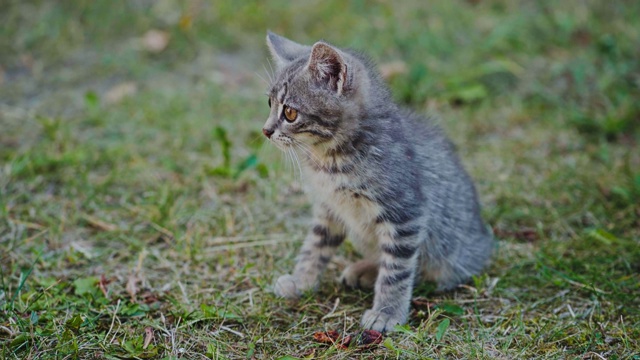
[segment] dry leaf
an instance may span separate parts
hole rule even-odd
[[[160,300],[160,298],[155,294],[148,290],[141,293],[141,298],[143,303],[144,302],[146,304],[150,304],[161,301]]]
[[[592,43],[593,39],[593,37],[591,33],[588,29],[584,28],[580,28],[576,30],[571,34],[571,38],[572,42],[577,44],[583,47],[587,47],[588,46]]]
[[[345,350],[348,349],[352,339],[352,336],[350,335],[346,335],[339,344],[338,344],[335,346],[339,349]]]
[[[499,229],[501,228],[493,227],[494,235],[498,238],[514,238],[521,241],[532,242],[539,240],[539,236],[537,231],[532,228],[523,228],[513,231]]]
[[[367,349],[382,342],[383,336],[380,332],[373,330],[366,330],[361,333],[348,334],[340,339],[340,334],[334,330],[323,332],[317,332],[313,334],[315,341],[322,343],[335,345],[337,349],[345,350],[349,348],[353,339],[357,339],[357,347],[361,349]]]
[[[154,339],[154,335],[153,331],[151,327],[146,327],[145,330],[145,336],[144,340],[143,349],[147,349],[147,348],[153,339]]]
[[[387,80],[397,75],[407,73],[407,66],[405,62],[401,61],[395,61],[393,62],[387,63],[380,65],[379,69],[382,76],[385,80]]]
[[[382,342],[383,337],[382,333],[379,332],[375,330],[364,330],[361,335],[358,342],[358,345],[367,347],[372,346],[378,344]]]
[[[334,344],[337,341],[339,337],[340,336],[338,332],[334,330],[329,330],[331,331],[323,332],[315,332],[313,336],[316,341],[322,343]]]
[[[432,309],[436,304],[430,301],[423,297],[416,297],[411,300],[412,305],[416,308],[423,309]]]
[[[121,101],[125,98],[134,95],[137,91],[137,85],[133,82],[124,82],[114,86],[105,93],[104,97],[105,103],[110,104],[115,104]]]
[[[99,287],[102,292],[104,296],[104,297],[108,299],[108,296],[107,285],[112,282],[106,278],[104,274],[102,274],[100,278],[99,285]]]
[[[130,295],[131,299],[131,300],[134,304],[136,301],[137,287],[136,285],[137,281],[137,277],[135,274],[131,274],[128,279],[126,286],[126,290],[129,295]]]
[[[517,231],[515,234],[516,239],[529,242],[534,242],[538,240],[539,238],[538,232],[534,229],[524,229]]]
[[[167,47],[170,37],[168,33],[164,31],[158,30],[153,29],[146,32],[142,39],[142,44],[145,49],[150,52],[154,53],[158,53],[163,51]]]

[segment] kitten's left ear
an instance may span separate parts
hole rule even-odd
[[[327,85],[334,91],[341,94],[345,88],[347,79],[347,65],[338,50],[323,42],[318,42],[312,46],[311,53],[307,67],[310,72],[318,81]]]

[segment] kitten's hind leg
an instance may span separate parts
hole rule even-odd
[[[334,254],[337,248],[343,241],[345,237],[345,233],[344,226],[332,218],[328,211],[316,211],[313,224],[306,237],[298,256],[296,265],[292,274],[280,276],[274,285],[274,291],[277,296],[293,299],[298,297],[306,291],[317,287],[319,278]]]
[[[349,265],[343,272],[341,276],[341,281],[346,287],[350,288],[369,289],[373,289],[378,275],[378,265],[377,261],[366,259],[364,259]]]

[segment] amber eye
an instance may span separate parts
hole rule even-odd
[[[296,120],[298,114],[297,110],[285,105],[283,110],[285,117],[287,121],[292,122]]]

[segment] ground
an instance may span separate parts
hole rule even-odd
[[[7,359],[81,358],[254,359],[331,358],[523,358],[640,359],[640,90],[640,1],[538,1],[476,0],[440,2],[338,1],[282,2],[244,1],[37,1],[5,0],[0,15],[0,357]],[[360,316],[372,303],[371,293],[345,290],[333,280],[357,254],[347,245],[332,262],[319,292],[293,303],[275,298],[270,289],[275,278],[291,269],[310,216],[297,168],[263,139],[260,131],[268,112],[265,81],[271,70],[264,40],[267,28],[308,45],[319,39],[364,51],[380,65],[397,101],[419,113],[437,115],[477,184],[485,218],[498,239],[494,260],[484,275],[451,293],[435,294],[426,286],[415,290],[410,321],[370,348],[353,343],[348,348],[317,342],[314,333],[331,330],[358,337]]]

